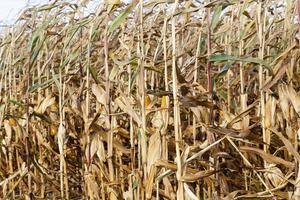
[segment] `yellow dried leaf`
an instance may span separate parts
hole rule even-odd
[[[109,187],[108,189],[109,195],[109,200],[118,200],[118,194],[117,193],[113,188]]]
[[[188,197],[188,199],[194,200],[198,200],[198,197],[192,192],[187,183],[184,183],[184,188],[186,192],[186,194]]]
[[[106,160],[106,155],[104,147],[103,141],[100,140],[99,135],[96,135],[92,140],[90,147],[87,147],[87,150],[91,152],[86,154],[90,156],[90,160],[91,159],[93,158],[96,153],[97,155],[100,160],[100,161],[105,162]]]
[[[147,94],[145,97],[145,106],[148,110],[149,109],[151,104],[151,100],[149,96]]]
[[[10,125],[8,120],[5,120],[4,123],[5,135],[6,133],[5,138],[6,145],[10,145],[12,137],[12,127]]]
[[[46,109],[54,104],[55,104],[55,97],[52,97],[52,95],[48,95],[41,103],[37,109],[36,110],[37,113],[39,113],[43,114],[46,110]]]
[[[96,179],[95,181],[95,177],[91,174],[87,174],[86,176],[85,174],[85,182],[87,187],[87,191],[90,198],[91,197],[93,199],[100,199],[100,196],[98,191],[100,190],[99,185],[98,186]]]
[[[121,0],[107,0],[107,3],[110,5],[119,5],[121,2]]]
[[[285,119],[285,120],[289,120],[290,118],[289,106],[288,97],[286,93],[285,87],[284,85],[280,85],[281,86],[278,86],[279,102],[283,115]]]
[[[59,151],[61,155],[63,154],[63,150],[65,135],[66,130],[63,124],[61,122],[58,129],[57,137],[58,139],[58,143]]]
[[[57,127],[56,126],[52,124],[50,127],[50,134],[51,136],[55,136],[57,133]]]
[[[167,96],[163,96],[161,100],[161,108],[166,108],[167,102]]]
[[[147,199],[151,199],[152,195],[153,187],[154,183],[153,183],[156,173],[157,169],[156,169],[155,165],[152,165],[150,169],[149,175],[146,182],[146,197]]]
[[[196,107],[191,107],[190,109],[198,121],[201,121],[201,116],[200,109],[202,108]]]
[[[9,125],[13,127],[17,125],[17,123],[15,119],[14,118],[10,118],[9,121]]]
[[[300,95],[297,94],[297,93],[291,85],[290,85],[286,87],[287,89],[287,93],[292,104],[295,110],[299,115],[300,113]]]
[[[242,93],[241,98],[242,111],[245,111],[247,108],[248,94],[243,94]],[[244,117],[241,125],[243,129],[245,129],[249,127],[249,123],[250,119],[249,120],[249,115],[248,115]]]
[[[105,94],[106,94],[104,89],[100,86],[96,84],[93,84],[91,87],[92,92],[95,96],[98,102],[102,104],[103,105],[107,104],[104,102],[106,102],[105,99]]]
[[[155,134],[151,135],[150,139],[149,140],[149,144],[147,158],[147,169],[149,173],[151,167],[155,162],[161,158],[161,142],[160,133],[158,130]]]
[[[104,162],[106,161],[106,154],[103,141],[99,140],[97,153],[96,153],[99,159]]]
[[[152,126],[159,129],[160,128],[164,125],[164,120],[161,112],[159,111],[155,113],[151,121],[152,122]]]
[[[115,102],[120,108],[122,110],[131,116],[132,116],[132,117],[137,123],[139,126],[142,122],[141,119],[138,115],[134,110],[130,104],[130,100],[128,98],[124,97],[117,97],[119,98],[115,99]]]

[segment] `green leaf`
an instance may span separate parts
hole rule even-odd
[[[24,106],[25,104],[14,99],[10,99],[9,101],[14,104],[20,106]]]
[[[219,96],[225,101],[227,101],[228,95],[226,94],[228,93],[223,90],[219,90],[221,91],[218,91]]]
[[[151,65],[146,65],[143,67],[147,70],[156,72],[160,74],[164,74],[163,73],[162,71],[159,71],[161,70],[156,67]]]
[[[77,50],[76,52],[69,54],[70,55],[66,58],[61,66],[62,69],[68,64],[72,62],[73,61],[78,57],[79,53]]]
[[[50,23],[53,19],[53,17],[51,17],[51,18],[45,21],[44,20],[44,24],[43,22],[42,25],[37,28],[33,33],[30,43],[30,51],[33,51],[35,48],[37,44],[38,40],[39,40],[42,33]]]
[[[244,10],[242,14],[247,17],[247,18],[252,19],[248,11]]]
[[[171,175],[175,173],[174,172],[170,170],[168,170],[166,171],[160,175],[156,178],[156,181],[160,182],[162,179]]]
[[[123,67],[123,66],[131,64],[132,65],[138,65],[137,60],[137,59],[138,58],[134,57],[128,60],[122,61],[117,60],[113,55],[112,58],[111,58],[115,64],[121,67]]]
[[[101,83],[100,82],[97,77],[97,73],[94,67],[90,65],[89,66],[89,72],[91,73],[92,77],[97,84]]]
[[[73,31],[68,39],[65,40],[68,42],[64,43],[64,45],[63,49],[64,49],[69,46],[70,43],[73,38],[80,28],[81,28],[87,24],[91,21],[93,20],[91,19],[86,19],[84,20],[83,20],[78,23],[77,24],[74,28],[70,29],[72,30],[73,30]]]
[[[3,112],[5,109],[5,104],[1,104],[0,107],[0,112]]]
[[[33,66],[39,54],[39,53],[43,46],[43,44],[46,38],[43,37],[43,31],[47,28],[54,18],[55,17],[51,17],[51,18],[47,20],[33,32],[29,47],[30,48],[31,56],[30,66]]]
[[[35,47],[37,42],[39,39],[39,35],[36,33],[34,33],[32,37],[32,39],[30,45],[30,50],[33,51],[34,47]]]
[[[30,66],[33,66],[39,54],[39,53],[43,46],[43,44],[45,40],[44,38],[42,41],[40,41],[36,47],[36,49],[35,47],[33,53],[31,57],[31,61]]]
[[[230,69],[231,65],[225,64],[219,73],[217,73],[214,77],[214,85],[216,85],[216,84],[220,78],[224,77],[228,71]]]
[[[61,91],[61,87],[60,83],[58,79],[59,76],[54,74],[53,75],[53,79],[55,84],[59,91]]]
[[[217,54],[215,55],[211,55],[209,59],[211,61],[219,62],[228,61],[237,61],[253,63],[262,65],[267,66],[269,65],[264,61],[260,59],[251,57],[238,57],[232,56],[225,54]]]
[[[119,16],[118,16],[114,19],[110,25],[108,31],[111,33],[112,32],[120,26],[125,20],[129,14],[135,6],[135,3],[130,4]]]
[[[65,41],[67,41],[64,45],[64,49],[69,46],[70,43],[72,39],[80,28],[80,26],[78,26],[75,28],[74,29],[72,33],[68,39]]]
[[[28,90],[29,93],[31,93],[35,92],[38,88],[42,88],[46,87],[53,82],[53,79],[50,79],[44,82],[45,83],[38,84],[38,83],[31,86]]]
[[[227,62],[231,61],[236,62],[236,61],[248,63],[252,63],[256,64],[261,65],[267,69],[272,76],[273,74],[273,72],[268,63],[261,59],[250,57],[238,57],[232,56],[225,54],[214,54],[216,55],[211,55],[209,58],[210,61],[219,62]]]
[[[219,19],[221,15],[222,9],[223,11],[223,7],[224,6],[221,5],[217,6],[215,11],[214,12],[212,19],[211,25],[211,29],[214,30],[216,27],[219,21]]]
[[[37,11],[39,12],[44,11],[48,11],[59,6],[59,5],[54,4],[46,5],[48,4],[45,5],[40,7]]]
[[[39,88],[43,87],[45,85],[43,84],[35,84],[29,88],[28,91],[29,93],[33,93],[35,91]]]
[[[114,65],[113,69],[111,71],[109,76],[109,80],[112,81],[115,77],[119,71],[119,66],[115,65]]]
[[[217,91],[217,84],[220,79],[226,75],[229,70],[232,66],[232,63],[228,64],[225,64],[221,70],[220,72],[215,75],[214,74],[213,81],[213,91]]]
[[[137,180],[136,179],[133,183],[133,189],[136,189],[139,185],[139,181]]]
[[[52,123],[51,119],[47,116],[43,114],[38,113],[34,111],[32,112],[32,116],[35,116],[39,118],[44,121],[48,122],[50,125]]]
[[[134,71],[131,77],[130,90],[130,92],[133,88],[133,86],[136,80],[137,76],[139,72],[139,67],[138,69]]]

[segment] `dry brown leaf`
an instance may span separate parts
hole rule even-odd
[[[300,114],[300,97],[291,85],[287,86],[286,87],[287,94],[289,98],[289,99],[291,102],[294,108],[298,114],[299,116]]]
[[[94,176],[91,174],[87,174],[89,175],[85,175],[85,179],[87,186],[87,191],[89,196],[94,199],[100,199],[100,192],[99,194],[100,189],[99,186],[95,180]]]
[[[90,153],[86,153],[86,155],[90,155],[90,159],[94,159],[93,158],[96,153],[99,159],[101,160],[99,161],[105,162],[106,160],[106,153],[104,147],[103,141],[101,141],[99,137],[100,137],[97,133],[96,137],[95,135],[91,142],[90,147],[87,147],[86,151],[90,151]]]
[[[196,181],[212,175],[216,173],[218,173],[214,170],[207,170],[203,171],[200,171],[194,174],[188,174],[188,173],[182,176],[182,180],[186,182],[194,182]]]
[[[146,183],[146,197],[147,199],[151,199],[153,190],[155,175],[156,177],[156,172],[157,170],[155,165],[151,165],[149,172],[149,173]]]
[[[284,175],[281,170],[277,167],[273,166],[270,166],[266,168],[265,176],[269,179],[274,187],[277,187],[281,185],[285,182],[287,183],[284,177]]]
[[[115,99],[115,102],[120,108],[122,110],[132,117],[133,117],[133,118],[137,123],[139,126],[142,122],[141,121],[141,119],[138,115],[134,110],[130,104],[131,101],[128,98],[124,97],[117,97],[119,98]]]
[[[118,198],[118,194],[117,193],[113,188],[109,187],[108,189],[109,195],[109,199],[112,200],[117,200]]]
[[[227,195],[226,197],[222,198],[222,200],[234,200],[237,194],[244,191],[240,190],[237,190],[235,191],[234,191]]]
[[[265,160],[270,163],[285,165],[283,166],[290,168],[294,168],[295,166],[295,164],[291,162],[285,160],[279,157],[277,157],[271,154],[269,154],[262,150],[257,148],[246,146],[242,146],[238,148],[242,151],[248,152],[252,152],[259,155],[260,156]]]
[[[175,0],[124,1],[116,0],[94,1],[88,0],[64,1],[55,0],[40,6],[26,9],[17,22],[1,28],[0,47],[0,180],[1,190],[0,199],[21,199],[35,197],[42,199],[134,199],[247,199],[288,199],[289,194],[300,195],[299,150],[300,123],[299,28],[296,7],[300,0],[278,1],[220,1]]]
[[[291,153],[295,158],[295,160],[296,158],[299,163],[300,161],[300,156],[296,149],[294,147],[290,142],[290,141],[283,136],[282,133],[279,132],[272,128],[268,129],[270,130],[277,135],[282,142],[283,142],[289,153]]]
[[[100,135],[98,136],[101,141],[105,141],[107,144],[108,140],[108,135],[102,127],[94,123],[94,125],[93,123],[91,127],[95,132],[96,130],[96,134]],[[126,154],[130,154],[131,150],[125,147],[117,138],[113,138],[113,148],[114,148],[122,153]],[[117,129],[113,130],[110,131],[114,131],[112,132],[119,130]]]
[[[279,67],[278,71],[276,72],[274,76],[270,78],[270,80],[265,83],[261,90],[266,91],[274,85],[281,79],[285,72],[288,67],[288,64],[284,64],[283,66]]]

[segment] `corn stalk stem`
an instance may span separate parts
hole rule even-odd
[[[177,198],[178,199],[184,199],[183,181],[181,180],[182,172],[182,163],[180,150],[179,143],[181,140],[179,127],[180,121],[180,116],[179,103],[177,93],[178,89],[177,84],[176,61],[176,28],[175,30],[176,19],[174,15],[178,4],[178,0],[175,0],[173,11],[173,14],[171,22],[172,28],[172,71],[173,91],[174,111],[174,129],[175,133],[176,151],[177,172],[176,175],[178,181]]]
[[[211,53],[212,39],[211,32],[210,15],[210,8],[208,8],[207,11],[207,54],[209,59],[210,57]],[[209,60],[207,62],[207,73],[208,85],[208,89],[210,96],[210,100],[213,101],[213,90],[212,73],[212,62]],[[210,125],[213,125],[214,121],[213,123],[214,118],[213,114],[213,110],[214,109],[210,108],[209,117],[209,121]]]

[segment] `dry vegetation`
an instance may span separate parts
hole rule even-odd
[[[92,13],[86,11],[89,1],[73,3],[57,0],[46,5],[26,9],[14,25],[2,31],[0,53],[0,91],[1,95],[0,114],[0,199],[161,199],[300,199],[300,156],[299,152],[300,126],[300,98],[299,31],[297,2],[292,0],[278,1],[229,0],[209,1],[134,0],[130,5],[111,0],[96,6]]]

